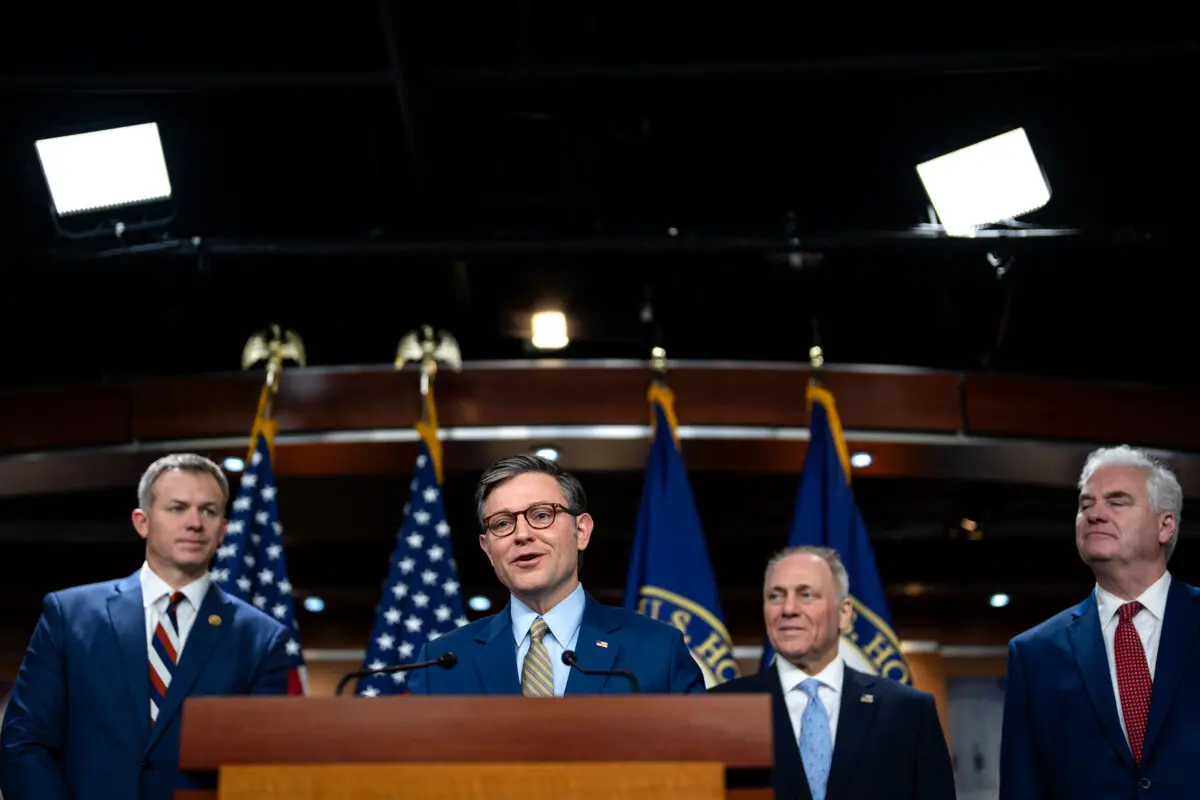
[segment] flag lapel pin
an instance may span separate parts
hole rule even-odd
[[[605,641],[600,640],[600,641],[595,642],[598,647],[607,648],[609,644]]]
[[[860,699],[862,703],[874,703],[874,698],[872,694],[863,694]]]

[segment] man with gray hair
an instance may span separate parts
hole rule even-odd
[[[850,626],[852,611],[848,573],[835,549],[813,546],[796,546],[783,550],[769,560],[764,581],[764,623],[776,657],[771,668],[709,688],[709,692],[762,693],[772,695],[774,756],[772,783],[776,796],[810,800],[954,800],[955,790],[952,764],[933,696],[889,679],[863,673],[848,666],[839,654],[840,632]]]
[[[1173,577],[1167,567],[1177,544],[1184,493],[1171,469],[1142,450],[1122,446],[1098,449],[1089,455],[1080,476],[1074,541],[1080,557],[1093,573],[1096,585],[1084,601],[1014,638],[1009,644],[1001,754],[1000,796],[1006,800],[1096,800],[1113,797],[1196,798],[1200,783],[1200,591]]]
[[[209,788],[178,770],[181,707],[187,696],[287,694],[287,628],[257,608],[223,592],[209,577],[209,565],[225,534],[229,485],[219,466],[196,454],[172,454],[155,461],[143,475],[138,488],[138,506],[132,513],[132,525],[145,543],[145,559],[139,570],[124,578],[49,593],[13,687],[0,734],[0,791],[6,800],[81,800],[113,797],[170,800],[178,790]]]
[[[584,590],[579,578],[579,561],[591,540],[594,524],[581,483],[552,460],[523,453],[496,462],[482,474],[476,493],[476,513],[482,530],[478,540],[498,579],[510,592],[510,603],[500,612],[473,622],[424,645],[416,660],[424,662],[454,652],[458,664],[450,670],[417,670],[409,674],[409,689],[412,694],[517,694],[534,697],[630,692],[634,677],[641,692],[669,694],[703,692],[703,676],[677,628],[629,610],[602,605]]]

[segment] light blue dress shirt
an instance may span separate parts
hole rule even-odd
[[[543,640],[549,654],[553,671],[555,695],[562,697],[572,668],[561,662],[563,652],[575,649],[586,602],[584,591],[580,582],[573,592],[546,613],[541,615],[549,630]],[[514,596],[510,600],[510,612],[513,633],[517,648],[516,668],[519,682],[525,656],[530,646],[530,628],[539,615]]]

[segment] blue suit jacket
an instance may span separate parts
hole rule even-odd
[[[830,800],[953,800],[956,796],[952,763],[933,697],[908,686],[846,667],[830,772],[825,793]],[[775,762],[771,783],[777,798],[791,800],[811,800],[811,794],[775,665],[764,670],[714,686],[710,693],[763,693],[771,695]]]
[[[1001,752],[1000,797],[1004,800],[1092,800],[1138,797],[1142,791],[1155,800],[1194,799],[1200,791],[1200,614],[1200,591],[1172,578],[1161,632],[1141,767],[1135,766],[1119,717],[1094,592],[1086,600],[1013,639],[1009,645]]]
[[[75,800],[123,798],[150,800],[170,800],[176,789],[213,788],[190,780],[178,770],[181,704],[188,695],[287,694],[286,628],[262,612],[210,584],[152,731],[150,726],[149,673],[145,616],[138,572],[122,580],[77,587],[46,595],[41,616],[13,687],[0,734],[0,792],[6,800]]]
[[[679,694],[705,691],[703,676],[677,628],[629,610],[603,605],[587,594],[575,651],[580,665],[590,670],[628,670],[636,675],[641,693]],[[516,644],[512,630],[509,605],[498,613],[472,622],[423,646],[416,661],[432,660],[447,652],[456,653],[458,664],[450,670],[434,667],[410,672],[407,681],[410,693],[438,695],[521,694],[520,678],[517,671]],[[629,681],[620,676],[589,676],[573,668],[564,689],[568,695],[631,693]]]

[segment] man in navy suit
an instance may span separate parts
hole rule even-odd
[[[1124,446],[1091,452],[1081,473],[1075,535],[1077,551],[1095,576],[1095,588],[1082,603],[1015,637],[1009,645],[1001,753],[1000,797],[1006,800],[1096,800],[1143,797],[1166,800],[1198,797],[1200,786],[1200,591],[1174,578],[1166,568],[1178,538],[1183,492],[1172,471],[1140,450]]]
[[[771,668],[711,687],[710,692],[766,693],[772,696],[775,764],[771,781],[777,797],[792,800],[952,800],[956,797],[951,759],[932,695],[891,680],[863,673],[848,666],[839,653],[840,631],[850,625],[852,609],[848,574],[835,549],[799,545],[780,552],[767,563],[764,591],[764,617],[768,638],[777,655]]]
[[[145,561],[139,571],[122,579],[49,593],[16,680],[0,733],[0,792],[6,800],[75,800],[123,798],[147,800],[170,800],[177,789],[202,788],[178,770],[181,706],[185,697],[202,695],[287,694],[286,628],[254,607],[228,595],[210,581],[208,566],[225,533],[229,485],[217,464],[191,453],[163,457],[148,468],[138,487],[139,508],[132,513],[133,526],[146,543]]]
[[[581,553],[588,547],[594,526],[580,482],[552,461],[535,455],[519,455],[499,460],[482,475],[476,492],[477,516],[483,529],[479,541],[499,580],[510,590],[510,602],[502,611],[462,627],[423,646],[417,661],[433,660],[450,651],[457,656],[457,665],[449,670],[434,668],[410,672],[409,691],[414,694],[523,694],[527,696],[626,693],[632,689],[625,677],[588,675],[563,663],[563,651],[575,651],[579,666],[589,670],[626,670],[636,675],[640,691],[648,693],[687,693],[704,691],[703,676],[676,628],[625,609],[602,605],[584,591],[578,575]]]

